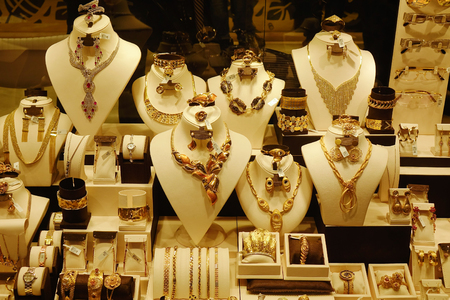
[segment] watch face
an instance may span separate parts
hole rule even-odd
[[[340,272],[340,278],[343,280],[349,281],[354,279],[355,274],[353,274],[355,273],[349,270],[344,270]]]
[[[44,252],[40,252],[39,257],[39,263],[43,263],[41,264],[45,263],[46,257],[46,253]]]
[[[36,279],[35,276],[35,275],[32,271],[28,271],[23,275],[23,279],[25,283],[26,281],[27,283],[32,282]]]
[[[127,149],[130,150],[132,150],[136,147],[134,143],[128,143],[127,145]]]

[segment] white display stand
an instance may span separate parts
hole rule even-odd
[[[428,251],[432,251],[436,252],[438,258],[439,255],[437,247],[431,247],[411,246],[411,251],[410,264],[413,283],[416,290],[420,290],[420,283],[422,279],[436,279],[436,266],[430,265],[430,259],[429,261]],[[425,256],[424,257],[424,261],[422,265],[419,265],[418,260],[418,254],[420,250],[424,251]]]
[[[362,226],[364,222],[369,204],[378,185],[385,171],[388,158],[388,153],[382,146],[372,145],[372,153],[368,163],[362,174],[356,182],[356,190],[357,204],[350,212],[346,213],[340,210],[339,202],[343,189],[336,176],[333,172],[321,148],[320,141],[302,146],[302,152],[305,162],[317,191],[322,218],[325,225],[352,226]],[[359,162],[352,164],[348,163],[345,159],[334,163],[344,180],[348,180],[352,178],[359,169],[366,156],[369,145],[361,129],[358,133],[358,146],[362,151],[362,156]],[[328,153],[335,145],[335,138],[343,136],[340,126],[334,125],[329,127],[327,132],[323,137]]]
[[[54,167],[58,160],[58,154],[60,153],[68,132],[72,129],[72,125],[71,121],[67,115],[61,113],[59,118],[55,143],[54,152],[50,156],[50,139],[41,159],[32,164],[24,164],[18,157],[13,146],[11,138],[11,130],[9,130],[8,137],[9,159],[12,166],[21,171],[20,177],[26,186],[50,186],[54,181],[58,173]],[[48,130],[53,130],[49,127],[56,108],[53,103],[52,99],[45,97],[29,97],[22,100],[15,112],[14,117],[14,122],[17,144],[24,158],[27,163],[32,162],[36,157],[43,142],[38,142],[38,125],[32,121],[29,121],[27,142],[22,142],[23,117],[25,117],[23,109],[33,106],[42,107],[45,120],[45,126],[44,137]],[[0,117],[0,138],[3,148],[3,132],[7,115]]]
[[[68,38],[51,46],[46,52],[46,63],[51,82],[65,110],[81,135],[90,135],[90,142],[97,133],[106,119],[128,82],[136,68],[141,56],[139,48],[135,45],[119,38],[113,29],[109,18],[105,15],[94,15],[95,21],[93,26],[89,29],[82,15],[75,19],[73,29]],[[68,52],[76,49],[76,42],[78,37],[83,37],[87,34],[101,38],[100,48],[103,53],[103,58],[100,63],[106,60],[118,46],[118,51],[112,62],[96,75],[93,81],[95,85],[93,96],[97,104],[97,109],[91,120],[87,118],[80,104],[86,95],[83,88],[85,80],[80,70],[70,64]],[[90,69],[94,68],[94,50],[86,46],[83,51],[85,65]]]
[[[250,163],[249,170],[251,181],[259,197],[267,201],[272,211],[276,209],[282,212],[284,202],[290,197],[292,197],[299,176],[297,167],[291,154],[285,157],[280,161],[280,167],[289,179],[291,186],[290,192],[286,192],[280,187],[275,188],[271,195],[265,189],[265,185],[266,177],[272,177],[276,171],[272,171],[272,165],[271,164],[273,157],[258,153],[254,162]],[[307,169],[301,166],[301,183],[297,195],[294,199],[294,203],[291,210],[282,216],[282,225],[280,234],[291,232],[300,224],[306,214],[310,204],[313,186],[311,178]],[[270,215],[259,207],[257,201],[250,188],[247,178],[247,171],[245,170],[242,174],[235,188],[240,203],[248,219],[253,223],[256,228],[263,228],[271,231],[275,230],[271,226],[271,219]]]
[[[419,216],[423,223],[423,227],[419,221],[416,222],[417,229],[412,237],[412,245],[417,246],[428,246],[433,248],[431,249],[437,250],[435,242],[435,229],[433,225],[433,221],[431,220],[432,214],[430,211],[430,209],[435,207],[434,203],[420,203],[414,202],[410,204],[413,208],[417,207],[419,210]],[[411,212],[413,217],[414,211]]]
[[[170,129],[176,126],[161,123],[151,118],[147,112],[147,108],[144,100],[148,99],[153,107],[160,112],[167,114],[173,114],[182,113],[184,109],[188,106],[187,100],[193,98],[197,94],[203,93],[207,90],[205,81],[199,77],[190,75],[186,65],[180,69],[174,69],[173,82],[179,83],[183,86],[182,90],[178,92],[174,90],[168,90],[161,94],[156,93],[156,88],[163,79],[163,73],[159,67],[152,65],[150,72],[145,76],[141,77],[134,81],[132,88],[133,98],[138,112],[141,118],[144,122],[151,130],[155,135]],[[193,85],[193,78],[195,83],[195,92]],[[145,88],[147,84],[147,94],[145,94]]]
[[[260,149],[263,143],[264,135],[269,120],[273,114],[276,107],[281,96],[281,92],[285,84],[283,80],[275,78],[273,84],[272,91],[267,94],[263,108],[257,111],[253,111],[239,115],[234,114],[229,107],[229,102],[221,89],[221,76],[209,78],[207,82],[210,91],[217,95],[216,104],[222,112],[223,119],[228,125],[231,130],[236,132],[242,134],[250,140],[253,149]],[[232,92],[233,98],[239,98],[246,104],[247,108],[251,107],[251,103],[255,97],[259,97],[263,91],[263,83],[270,78],[266,71],[262,62],[251,62],[251,67],[257,69],[257,73],[256,77],[252,79],[245,77],[240,81],[238,74],[238,69],[245,66],[241,58],[232,62],[226,77],[235,74],[235,79],[231,81],[233,88]]]
[[[53,266],[56,261],[57,253],[57,248],[53,246],[46,246],[45,249],[45,254],[46,258],[43,266],[49,268],[49,272],[52,273],[53,271]],[[40,265],[40,256],[42,247],[40,246],[34,246],[30,248],[29,263],[28,265],[31,267],[39,267]]]
[[[184,226],[187,232],[195,245],[199,243],[206,233],[234,189],[239,178],[238,174],[242,173],[250,157],[251,151],[251,145],[247,138],[229,130],[232,143],[229,156],[218,175],[220,182],[217,194],[217,202],[212,205],[200,180],[184,170],[177,163],[172,155],[171,144],[172,129],[154,137],[150,146],[150,151],[155,170],[162,187],[168,199]],[[199,111],[206,111],[213,130],[213,137],[220,148],[226,137],[226,127],[220,114],[220,108],[213,106],[209,107],[191,106],[184,110],[182,119],[177,127],[173,129],[174,148],[180,153],[187,155],[192,160],[199,160],[205,164],[211,153],[206,148],[207,141],[197,141],[197,148],[193,151],[189,150],[188,145],[191,141],[190,130],[198,130],[199,123],[194,118],[195,113]]]
[[[367,51],[361,50],[361,55],[359,49],[349,34],[343,33],[340,35],[348,49],[346,57],[332,55],[328,56],[327,45],[331,45],[336,42],[329,32],[318,32],[307,47],[292,50],[292,55],[299,80],[308,95],[308,101],[307,103],[311,122],[316,130],[325,130],[331,125],[332,117],[320,93],[313,75],[311,64],[319,75],[330,83],[336,88],[354,76],[357,72],[360,65],[360,60],[362,59],[360,72],[357,84],[353,96],[344,113],[359,116],[360,121],[364,120],[368,106],[367,102],[367,98],[375,82],[375,62],[371,53]],[[308,46],[309,50],[311,63],[309,62],[308,53]]]
[[[43,283],[45,267],[38,267],[34,269],[34,273],[36,277],[32,284],[32,295],[35,296],[41,296],[41,291],[43,287],[44,281]],[[24,275],[27,271],[29,267],[22,267],[19,271],[17,277],[17,281],[16,279],[17,287],[16,285],[18,295],[21,296],[26,296],[25,291],[25,283],[23,279],[22,279]]]

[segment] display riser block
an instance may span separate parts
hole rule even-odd
[[[63,220],[62,221],[60,225],[60,228],[63,229],[86,229],[88,226],[89,222],[91,218],[91,213],[88,213],[88,217],[87,218],[84,222],[76,223],[70,223]]]

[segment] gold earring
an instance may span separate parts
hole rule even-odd
[[[436,252],[430,250],[428,253],[429,264],[432,266],[436,266],[438,265],[437,256]]]
[[[410,192],[405,192],[406,199],[405,203],[402,208],[403,215],[409,215],[411,211],[411,206],[409,198],[410,198]]]
[[[265,184],[265,188],[268,193],[272,193],[274,189],[274,183],[272,178],[271,177],[267,177],[266,180]]]
[[[289,182],[288,176],[287,178],[286,176],[282,178],[282,186],[285,191],[288,192],[290,191],[291,187],[290,180]]]
[[[393,205],[392,206],[392,212],[396,215],[398,215],[402,213],[402,206],[399,200],[399,193],[396,189],[394,192],[393,190],[393,197],[395,201]]]
[[[196,147],[197,146],[195,141],[194,138],[194,134],[195,133],[191,132],[191,136],[192,140],[191,143],[188,144],[188,147],[192,152]]]
[[[425,254],[423,250],[420,250],[418,254],[418,265],[421,266],[422,266],[424,262]]]

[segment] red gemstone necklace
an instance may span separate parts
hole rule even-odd
[[[119,48],[120,39],[119,38],[116,47],[107,60],[106,60],[101,63],[100,62],[102,58],[103,54],[100,47],[100,38],[93,38],[93,45],[95,52],[95,65],[93,69],[90,69],[85,66],[83,56],[83,47],[84,47],[82,38],[78,36],[76,49],[73,52],[70,48],[70,43],[68,38],[69,50],[70,64],[75,68],[79,69],[85,80],[83,84],[83,88],[85,93],[85,97],[81,103],[81,106],[85,114],[86,118],[90,121],[93,117],[97,108],[97,101],[93,98],[93,93],[95,89],[95,85],[93,81],[96,75],[110,64],[116,55]]]

